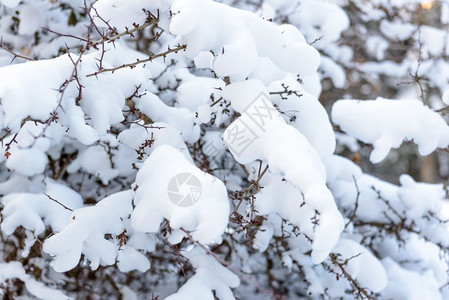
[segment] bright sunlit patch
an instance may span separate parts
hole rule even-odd
[[[432,9],[434,5],[434,1],[426,1],[421,3],[421,8],[427,10]]]

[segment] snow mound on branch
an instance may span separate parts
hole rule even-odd
[[[367,249],[354,241],[346,239],[341,239],[332,251],[340,255],[336,258],[340,261],[347,261],[347,265],[345,267],[346,272],[359,283],[362,287],[367,288],[375,293],[382,291],[387,286],[387,274],[381,262]]]
[[[294,77],[290,76],[281,81],[274,82],[267,88],[272,92],[284,91],[283,85],[288,87],[291,91],[296,91],[298,95],[285,95],[281,97],[277,96],[272,96],[273,102],[283,114],[285,121],[294,127],[306,137],[322,158],[332,155],[335,150],[336,140],[327,112],[316,97],[305,91],[303,87]]]
[[[337,5],[328,1],[312,0],[301,0],[298,9],[289,16],[289,21],[293,24],[303,29],[304,34],[308,37],[309,42],[319,39],[316,43],[319,48],[323,48],[329,44],[338,40],[341,36],[342,32],[349,28],[350,22],[349,18],[343,9]]]
[[[99,177],[99,178],[104,184],[108,184],[110,180],[119,175],[119,170],[113,169],[111,163],[109,155],[105,147],[98,145],[88,147],[81,151],[75,160],[68,166],[67,171],[72,174],[75,173],[81,169],[86,172],[94,175]]]
[[[393,209],[404,214],[409,220],[413,220],[418,227],[425,224],[425,216],[430,213],[436,216],[441,216],[441,203],[445,196],[445,191],[442,184],[431,184],[415,182],[408,174],[401,175],[400,179],[401,187],[381,180],[375,177],[362,173],[361,168],[348,159],[340,156],[335,155],[324,160],[328,176],[327,180],[328,185],[332,192],[340,207],[345,208],[353,209],[355,204],[356,199],[358,198],[358,208],[355,214],[358,218],[367,222],[373,221],[382,222],[388,222],[397,218],[397,216],[391,216],[391,212],[386,216],[381,209],[388,209],[386,201]],[[449,240],[443,235],[438,237],[443,239],[439,241],[446,245]],[[361,194],[357,198],[357,191]]]
[[[67,78],[69,78],[72,71],[73,65],[66,55],[54,59],[35,61],[2,67],[0,71],[0,97],[2,101],[0,117],[0,128],[7,128],[16,133],[20,128],[22,120],[28,117],[39,120],[44,121],[49,118],[51,112],[58,106],[59,88]]]
[[[132,1],[110,0],[101,0],[96,2],[91,9],[90,14],[98,27],[108,27],[108,25],[117,28],[120,32],[126,30],[124,28],[133,29],[132,23],[142,25],[146,21],[146,14],[142,9],[147,7],[151,1],[143,0]]]
[[[421,274],[403,268],[390,258],[385,258],[382,262],[388,274],[388,285],[382,293],[382,296],[387,299],[407,299],[412,300],[429,299],[433,299],[437,300],[442,299],[439,289],[440,286],[436,280],[434,279],[431,271],[426,271]]]
[[[145,158],[153,152],[153,150],[162,145],[170,145],[184,153],[188,159],[191,159],[187,146],[178,130],[167,124],[162,122],[156,122],[149,125],[145,125],[140,123],[136,124],[132,124],[130,128],[122,131],[118,136],[120,142],[131,150],[135,157],[136,149],[141,149],[142,155],[142,159],[137,159],[140,161]],[[151,146],[143,146],[151,142]]]
[[[20,0],[1,0],[1,4],[9,8],[13,8],[17,6],[19,4]]]
[[[194,275],[174,294],[166,298],[166,300],[200,299],[209,300],[217,299],[211,291],[215,291],[217,297],[221,300],[234,300],[235,298],[231,289],[237,287],[240,283],[240,279],[234,274],[222,265],[214,258],[207,254],[204,250],[199,247],[195,247],[194,249],[187,252],[183,255],[188,258],[190,262],[196,270]]]
[[[11,235],[20,225],[26,229],[34,232],[35,236],[42,234],[45,230],[45,225],[49,225],[54,231],[59,231],[63,229],[70,218],[71,212],[63,207],[62,204],[71,209],[76,209],[83,206],[83,202],[81,196],[75,191],[48,178],[45,182],[45,193],[12,193],[5,196],[0,200],[5,209],[2,210],[3,220],[1,226],[2,233],[6,235]],[[49,196],[61,203],[60,205],[47,197]]]
[[[158,96],[147,91],[146,94],[138,98],[134,98],[135,107],[152,120],[156,122],[163,122],[168,124],[175,129],[179,131],[185,141],[190,142],[194,142],[199,138],[200,132],[199,126],[195,122],[193,112],[186,108],[178,107],[170,107],[160,100]]]
[[[325,168],[317,152],[312,146],[305,136],[292,126],[286,124],[284,120],[273,106],[268,95],[268,91],[260,82],[253,80],[229,85],[223,89],[223,97],[230,100],[234,108],[241,113],[240,117],[228,126],[224,133],[224,140],[236,160],[243,164],[252,162],[258,159],[267,162],[272,172],[280,172],[289,183],[294,185],[299,192],[303,194],[305,203],[314,211],[318,211],[318,223],[315,229],[313,243],[312,258],[315,263],[319,263],[323,261],[338,240],[340,233],[343,229],[343,219],[337,208],[332,195],[326,185],[326,175]],[[289,210],[297,210],[301,204],[301,198],[297,197],[290,205],[284,206],[275,205],[264,213],[276,212],[282,215],[290,215]],[[278,198],[271,195],[267,201],[272,201]],[[312,222],[309,217],[307,221]],[[267,191],[262,190],[261,194]]]
[[[169,10],[169,6],[172,0],[135,0],[131,1],[115,0],[100,0],[95,2],[90,12],[91,15],[96,25],[101,28],[115,27],[120,32],[125,31],[126,27],[130,30],[133,29],[133,24],[140,25],[145,23],[147,15],[143,10],[151,10],[157,16],[155,9],[164,12]],[[162,23],[162,27],[165,29],[164,25],[168,22],[163,15],[159,23]]]
[[[30,176],[43,173],[48,162],[47,152],[53,148],[53,150],[61,145],[61,141],[64,134],[64,128],[58,124],[53,123],[48,126],[30,121],[26,121],[16,136],[7,137],[4,142],[2,147],[3,153],[10,152],[5,164],[7,168],[23,175]],[[46,132],[45,136],[42,135],[44,128]],[[10,143],[10,149],[6,150],[9,143]],[[5,158],[1,157],[0,162]]]
[[[283,28],[265,20],[252,13],[207,0],[183,0],[174,2],[171,9],[174,15],[170,24],[170,31],[174,34],[180,36],[179,41],[187,44],[186,53],[187,57],[193,59],[205,51],[212,50],[215,55],[213,62],[213,69],[219,77],[229,76],[233,80],[242,80],[249,76],[255,69],[259,61],[258,57],[267,57],[280,68],[288,72],[297,73],[312,74],[316,72],[320,61],[319,53],[312,47],[305,43],[304,38],[297,29],[291,29],[296,31],[295,39],[291,33],[283,35]]]
[[[21,263],[16,261],[6,263],[0,263],[0,284],[2,285],[7,284],[6,280],[16,279],[16,278],[24,282],[26,289],[34,296],[40,299],[49,300],[63,300],[72,299],[60,291],[52,289],[46,286],[42,283],[37,281],[30,275],[26,274],[26,273]]]
[[[438,113],[434,112],[420,101],[416,100],[393,100],[378,98],[375,100],[339,100],[333,105],[332,112],[332,120],[351,136],[355,137],[365,143],[373,144],[374,149],[371,154],[370,159],[373,163],[377,163],[383,160],[387,155],[391,148],[398,148],[403,141],[412,141],[417,144],[421,155],[428,155],[438,148],[446,148],[449,144],[449,128],[445,121]]]
[[[119,70],[113,74],[109,73],[96,77],[87,77],[86,75],[96,72],[98,68],[98,53],[84,55],[77,67],[78,78],[83,88],[82,97],[77,104],[78,90],[75,79],[66,83],[71,77],[78,56],[73,54],[65,55],[52,59],[22,63],[1,68],[0,73],[0,96],[2,100],[0,114],[0,129],[9,129],[13,134],[20,130],[22,122],[28,118],[48,124],[52,116],[56,116],[60,124],[68,129],[68,135],[77,139],[84,144],[89,145],[97,141],[98,137],[106,134],[111,125],[123,121],[122,109],[128,96],[132,95],[136,87],[149,76],[149,71],[142,67]],[[106,58],[119,64],[121,63],[120,59],[108,54]],[[120,43],[115,43],[123,55],[123,47]],[[111,66],[104,60],[104,68]],[[86,115],[91,121],[86,122]],[[60,93],[64,90],[64,94]]]
[[[192,231],[193,238],[202,243],[208,243],[213,242],[220,237],[228,223],[229,205],[226,188],[221,181],[195,167],[179,150],[167,145],[161,145],[155,149],[143,164],[136,177],[137,190],[134,199],[136,207],[131,216],[132,226],[137,232],[157,232],[164,218],[168,220],[171,228]],[[183,190],[183,186],[187,189],[190,185],[184,185],[180,178],[185,174],[198,181],[200,185],[190,186],[196,187],[196,191],[191,190]],[[176,200],[183,201],[188,193],[194,193],[200,196],[189,206],[184,206]],[[179,191],[168,184],[177,179]]]
[[[97,269],[99,265],[111,265],[115,263],[118,253],[118,241],[113,238],[124,232],[125,228],[124,220],[128,218],[132,210],[131,204],[134,193],[130,190],[110,195],[94,206],[86,207],[73,211],[69,224],[60,232],[46,240],[42,249],[54,257],[53,269],[58,272],[64,272],[73,269],[78,263],[82,253],[89,262],[92,269]],[[134,259],[129,258],[138,263],[136,269],[143,269],[146,271],[149,267],[149,262],[141,253],[139,257]],[[108,241],[105,237],[106,233],[112,235],[113,239]],[[128,270],[131,268],[126,264],[123,268]],[[132,255],[139,255],[134,251],[130,250]]]

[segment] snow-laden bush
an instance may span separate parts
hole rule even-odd
[[[358,164],[336,152],[336,145],[358,150],[358,141],[374,146],[369,160],[378,164],[408,140],[416,143],[422,156],[449,147],[449,128],[443,116],[426,101],[420,79],[425,74],[430,80],[428,86],[443,92],[448,84],[437,80],[438,71],[425,64],[448,47],[428,36],[448,36],[442,29],[425,25],[416,30],[412,22],[392,22],[381,13],[401,11],[408,1],[377,1],[373,8],[367,1],[269,0],[255,4],[250,1],[170,0],[116,0],[76,1],[0,0],[0,138],[2,150],[0,176],[1,251],[0,256],[0,295],[7,298],[26,296],[48,299],[81,298],[160,299],[302,299],[444,299],[449,297],[448,253],[449,231],[441,209],[447,193],[444,184],[421,183],[404,173],[396,185],[365,173]],[[402,79],[413,65],[417,69],[412,78],[422,92],[417,99],[341,99],[336,93],[330,115],[318,99],[323,89],[322,80],[329,78],[336,89],[355,84],[353,77],[348,84],[346,72],[359,75],[392,73]],[[353,49],[346,44],[343,33],[350,30],[355,8],[363,21],[376,23],[387,39],[419,41],[421,57],[400,63],[355,64]],[[381,61],[389,44],[385,37],[370,36],[365,46]],[[404,13],[404,20],[420,7],[420,0]],[[448,14],[448,3],[443,2],[440,8]],[[448,103],[447,95],[438,103]]]

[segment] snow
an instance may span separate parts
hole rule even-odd
[[[375,293],[382,291],[386,287],[388,279],[387,278],[387,274],[382,264],[370,251],[354,241],[346,239],[340,239],[333,251],[339,254],[338,260],[344,261],[348,261],[346,268],[346,270],[359,284]]]
[[[202,249],[196,247],[183,254],[190,259],[190,261],[196,270],[194,275],[174,294],[166,298],[167,300],[188,299],[197,299],[214,300],[215,298],[211,290],[214,290],[218,299],[231,300],[235,299],[231,289],[237,287],[240,283],[239,278],[234,274],[224,267]]]
[[[171,228],[192,231],[192,237],[202,243],[212,243],[220,237],[227,225],[229,213],[229,204],[225,187],[221,181],[195,167],[179,150],[167,145],[161,145],[155,149],[145,161],[136,176],[136,183],[137,189],[134,201],[136,207],[131,216],[132,226],[137,232],[157,232],[164,218],[168,220]],[[190,206],[178,206],[169,199],[169,182],[179,174],[188,174],[199,181],[200,197]],[[178,190],[179,195],[183,196],[187,195],[188,191]],[[157,174],[153,170],[158,170]]]
[[[4,263],[0,263],[0,283],[5,283],[6,280],[14,279],[16,278],[24,282],[26,289],[34,296],[40,299],[49,300],[72,299],[60,291],[52,289],[48,287],[42,283],[37,281],[30,275],[26,274],[25,270],[20,262],[14,261],[15,262]]]
[[[118,249],[115,241],[105,239],[105,234],[110,234],[115,237],[123,232],[125,228],[123,223],[124,219],[128,217],[132,210],[131,200],[134,194],[132,190],[128,190],[111,195],[107,197],[94,206],[84,207],[73,211],[69,223],[65,226],[63,230],[47,239],[44,244],[43,250],[54,257],[53,268],[58,272],[64,272],[73,269],[78,263],[82,253],[86,259],[90,261],[90,267],[95,270],[100,265],[111,265],[115,263],[117,255]],[[146,267],[142,265],[143,256],[122,261],[121,266],[124,269],[131,270],[130,264],[134,262],[139,270]]]
[[[106,148],[98,145],[99,146],[92,146],[87,148],[79,154],[75,160],[68,166],[67,170],[69,173],[73,173],[77,172],[81,169],[86,172],[94,175],[101,179],[104,184],[108,184],[108,182],[114,178],[119,175],[119,171],[112,168],[111,162]]]
[[[315,0],[302,0],[296,12],[292,14],[291,19],[292,24],[296,25],[299,27],[303,28],[304,33],[308,38],[308,42],[312,42],[316,39],[320,39],[317,43],[317,47],[321,48],[326,46],[332,42],[336,41],[346,29],[348,29],[350,22],[346,13],[337,5],[329,1]]]
[[[48,118],[50,114],[58,105],[59,93],[58,91],[65,79],[70,77],[73,66],[66,56],[62,56],[54,59],[30,62],[3,67],[0,71],[0,96],[2,99],[2,110],[5,116],[0,128],[8,128],[16,132],[19,130],[22,120],[28,117],[39,120],[44,121]]]
[[[442,299],[441,295],[439,291],[439,286],[432,277],[429,271],[421,275],[415,272],[408,271],[391,259],[385,258],[382,262],[388,274],[388,285],[382,293],[382,296],[386,298],[399,299],[408,299],[412,300],[425,299]]]
[[[271,171],[282,173],[285,179],[296,187],[304,196],[304,200],[307,205],[320,213],[320,220],[315,232],[313,246],[312,257],[315,263],[319,263],[323,261],[337,241],[340,233],[343,228],[343,220],[337,209],[332,195],[326,186],[326,175],[324,167],[318,154],[304,135],[294,128],[286,124],[284,120],[268,100],[268,93],[261,83],[253,80],[230,85],[223,89],[223,97],[230,100],[233,107],[242,115],[227,127],[224,133],[224,140],[235,159],[243,165],[259,159],[268,163]],[[284,208],[274,208],[274,211],[284,211],[288,214],[301,203],[297,200],[296,205],[292,203]],[[259,115],[260,111],[264,112],[263,116]]]
[[[447,90],[443,93],[442,100],[445,103],[443,104],[449,105],[449,89]]]
[[[264,222],[265,223],[261,226],[256,234],[255,239],[254,237],[253,247],[261,252],[263,252],[268,248],[269,244],[270,241],[273,236],[274,231],[274,227],[272,223]]]
[[[62,230],[65,226],[70,216],[70,211],[66,210],[62,205],[64,205],[72,209],[80,208],[84,205],[79,194],[64,185],[59,184],[51,179],[45,180],[45,190],[40,193],[10,193],[2,198],[1,202],[4,207],[2,212],[3,218],[1,229],[4,235],[11,235],[19,226],[31,231],[37,236],[45,231],[45,225],[49,225],[53,230],[58,231]],[[57,200],[61,205],[51,200],[48,196]]]
[[[134,124],[128,129],[123,131],[119,134],[118,139],[122,144],[127,146],[127,149],[122,151],[126,152],[130,151],[130,155],[135,158],[135,149],[139,149],[144,145],[146,141],[155,141],[151,147],[144,147],[143,152],[144,154],[143,159],[153,152],[154,149],[161,145],[167,144],[176,148],[184,153],[188,156],[187,147],[182,137],[183,137],[177,130],[165,123],[159,122],[155,122],[148,128],[143,124]]]
[[[289,72],[311,74],[315,72],[319,64],[319,54],[315,49],[305,43],[303,38],[292,38],[293,35],[302,36],[297,29],[292,29],[297,33],[284,35],[283,28],[259,18],[253,14],[210,1],[204,0],[198,1],[174,1],[171,8],[175,13],[170,24],[170,31],[174,34],[179,36],[181,41],[187,43],[186,55],[193,59],[203,51],[212,50],[215,56],[213,63],[213,70],[221,77],[228,76],[233,80],[242,80],[250,75],[257,65],[257,57],[267,57],[282,69]],[[302,53],[294,60],[288,59],[296,53]]]
[[[19,24],[18,33],[21,35],[33,35],[37,28],[45,27],[45,9],[47,9],[47,3],[35,3],[37,4],[28,5],[20,9],[20,16],[21,20]]]
[[[150,9],[154,7],[161,7],[166,1],[153,1],[143,0],[131,1],[109,0],[99,0],[101,1],[96,1],[90,13],[94,19],[97,26],[102,27],[109,27],[104,21],[107,21],[110,26],[117,28],[120,32],[125,30],[125,28],[132,29],[133,27],[133,23],[140,25],[144,24],[146,19],[146,15],[143,9]]]
[[[284,96],[284,98],[278,97],[271,97],[274,99],[273,104],[276,104],[279,111],[283,112],[284,119],[304,135],[322,158],[332,155],[335,149],[335,137],[332,126],[329,120],[328,114],[317,98],[308,93],[297,81],[290,77],[283,80],[283,82],[278,81],[271,84],[268,88],[271,92],[283,91],[282,84],[287,85],[292,90],[297,91],[301,96],[292,95]],[[296,117],[294,121],[288,122],[292,117]],[[232,85],[226,88],[230,88]]]
[[[195,116],[193,112],[185,108],[176,108],[168,106],[155,95],[148,92],[140,98],[135,99],[136,107],[138,109],[143,113],[154,121],[159,122],[163,122],[171,125],[175,129],[179,131],[185,141],[189,142],[193,142],[197,140],[199,136],[199,127],[195,126],[194,116]]]
[[[383,34],[392,39],[397,39],[401,41],[408,39],[416,30],[417,32],[417,26],[411,24],[396,22],[391,22],[387,20],[382,20],[380,23],[380,29]]]
[[[17,6],[19,4],[20,0],[1,0],[1,3],[5,6],[9,8],[13,8]]]
[[[346,81],[346,77],[345,70],[331,59],[327,57],[322,57],[320,68],[323,72],[325,77],[327,77],[331,79],[336,88],[343,88]]]
[[[374,163],[382,161],[388,154],[391,148],[397,149],[403,141],[412,141],[417,144],[420,154],[425,156],[433,152],[438,148],[446,148],[449,144],[449,127],[441,116],[435,112],[418,100],[392,100],[381,98],[374,100],[339,100],[333,105],[332,112],[332,119],[334,123],[340,126],[343,131],[365,143],[372,144],[374,148],[370,156],[370,160]]]
[[[98,279],[109,274],[117,296],[132,299],[152,297],[138,285],[150,285],[159,296],[169,299],[260,299],[266,289],[281,293],[272,297],[354,298],[348,274],[362,287],[383,299],[444,299],[449,297],[446,251],[449,246],[443,203],[447,202],[446,187],[440,183],[421,183],[405,173],[389,182],[364,172],[373,168],[365,160],[366,147],[362,143],[373,145],[370,162],[379,163],[404,142],[415,142],[421,156],[449,147],[449,134],[443,105],[449,105],[448,31],[433,17],[417,26],[415,17],[434,12],[421,8],[422,0],[369,1],[285,0],[250,1],[172,0],[97,0],[86,16],[81,8],[83,1],[31,1],[1,0],[0,29],[5,48],[0,51],[0,164],[0,227],[4,253],[0,257],[0,286],[11,285],[19,298],[65,299],[87,296],[81,289],[76,293],[71,271],[75,268]],[[134,37],[125,35],[115,41],[82,48],[86,42],[69,36],[86,38],[91,16],[95,22],[88,36],[100,44],[101,33],[112,36],[146,22],[147,10],[158,16],[157,25],[140,30]],[[186,49],[134,67],[96,73],[101,68],[115,68],[172,48],[184,44]],[[352,100],[354,94],[379,95],[386,91],[396,99]],[[421,95],[415,83],[405,84],[415,75],[424,81],[423,101],[411,99]],[[89,294],[106,290],[89,276]],[[327,108],[337,93],[343,97],[332,106],[332,125]],[[6,49],[39,59],[34,61],[14,57]],[[447,3],[442,3],[441,21],[447,24]],[[360,166],[344,156],[360,154]],[[344,263],[346,274],[332,261],[336,258]],[[40,27],[64,34],[58,38]],[[389,159],[395,169],[402,164]],[[437,155],[444,163],[444,152]],[[186,277],[180,275],[186,266]]]
[[[386,50],[387,50],[389,45],[387,41],[381,37],[379,36],[369,36],[367,40],[367,48],[378,60],[382,60],[384,58],[384,54]]]
[[[362,173],[361,169],[351,161],[345,158],[338,156],[333,156],[324,160],[326,167],[328,184],[333,194],[340,206],[353,208],[357,195],[357,186],[360,193],[358,200],[358,207],[356,214],[359,218],[368,222],[373,221],[387,222],[389,217],[396,219],[398,216],[386,216],[380,208],[381,207],[387,208],[385,203],[379,207],[379,196],[387,200],[393,208],[402,213],[406,216],[408,220],[413,220],[419,226],[427,226],[422,220],[429,212],[437,215],[441,215],[441,200],[446,196],[442,184],[435,184],[417,183],[410,176],[405,174],[400,177],[400,186],[395,185],[378,179],[375,177]]]

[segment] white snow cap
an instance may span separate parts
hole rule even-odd
[[[258,63],[258,57],[267,57],[282,69],[288,72],[310,74],[316,73],[320,60],[319,52],[305,42],[301,34],[294,28],[289,28],[298,32],[298,34],[284,34],[284,28],[260,18],[257,15],[208,0],[178,0],[173,3],[171,9],[174,13],[170,26],[170,32],[181,37],[181,41],[187,43],[186,55],[193,59],[204,51],[213,50],[215,55],[213,62],[213,68],[218,76],[230,76],[231,80],[243,80],[254,71]]]
[[[19,4],[20,0],[1,0],[1,4],[9,8],[13,8],[17,6]]]
[[[343,219],[337,208],[332,195],[326,185],[326,175],[324,166],[317,152],[312,146],[305,136],[296,129],[285,122],[271,102],[266,89],[261,83],[255,80],[228,85],[223,91],[223,97],[231,100],[232,106],[242,115],[228,126],[224,133],[223,139],[236,160],[243,164],[252,162],[258,159],[268,162],[271,171],[280,171],[286,180],[295,186],[304,196],[305,203],[313,209],[318,211],[320,220],[315,230],[314,235],[312,258],[315,263],[320,263],[325,259],[337,241],[340,233],[343,229]],[[282,213],[287,209],[281,206],[272,210],[286,216],[290,213]],[[301,198],[297,197],[296,207],[300,205]],[[295,209],[294,201],[291,209]]]
[[[135,230],[141,232],[157,232],[164,218],[169,220],[171,228],[192,231],[192,237],[202,243],[210,243],[219,238],[228,224],[229,206],[226,188],[221,181],[195,167],[179,150],[167,145],[158,146],[143,164],[136,177],[137,190],[134,200],[136,207],[131,216],[132,225]]]
[[[240,284],[240,280],[238,277],[199,247],[196,247],[182,254],[188,258],[190,262],[196,270],[194,275],[174,294],[165,299],[169,300],[199,299],[204,300],[212,300],[217,299],[212,292],[213,289],[216,293],[216,296],[221,300],[234,300],[235,298],[231,289],[236,287]]]
[[[53,268],[58,272],[64,272],[73,269],[78,263],[82,253],[91,262],[90,267],[95,270],[100,265],[113,265],[116,261],[118,247],[114,241],[105,239],[105,234],[110,234],[114,236],[121,234],[124,230],[123,220],[127,218],[132,210],[131,200],[132,202],[133,191],[129,190],[110,195],[94,206],[84,207],[73,211],[70,221],[66,227],[60,232],[52,236],[46,240],[43,246],[43,250],[54,257]]]
[[[381,262],[367,249],[358,243],[348,239],[341,239],[333,250],[334,252],[339,254],[338,260],[348,261],[347,265],[345,268],[348,273],[362,286],[376,293],[381,291],[387,286],[387,274]]]
[[[370,159],[373,163],[377,163],[383,160],[387,155],[391,148],[398,148],[403,141],[412,141],[417,144],[421,155],[428,155],[438,148],[446,148],[449,144],[449,127],[441,116],[435,112],[418,100],[393,100],[381,98],[374,100],[339,100],[333,105],[332,112],[332,119],[334,123],[340,126],[342,130],[362,141],[373,145],[374,149],[371,154]]]

